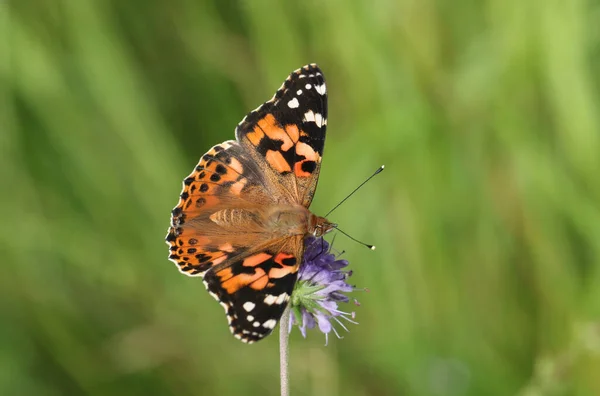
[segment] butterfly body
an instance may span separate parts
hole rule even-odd
[[[236,338],[249,343],[259,340],[272,332],[290,298],[304,250],[304,238],[308,235],[320,236],[334,228],[334,224],[310,212],[309,207],[316,189],[323,151],[327,118],[327,101],[325,80],[317,65],[311,64],[293,72],[271,99],[245,117],[236,129],[236,141],[227,141],[211,148],[202,158],[191,174],[184,180],[179,202],[172,212],[171,223],[166,239],[170,250],[170,260],[176,263],[182,273],[192,276],[201,276],[209,292],[225,308],[230,328]]]

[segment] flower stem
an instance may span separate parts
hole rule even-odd
[[[281,396],[289,396],[289,332],[290,310],[290,304],[288,304],[280,320],[279,328],[280,332],[279,342],[280,344],[280,386]]]

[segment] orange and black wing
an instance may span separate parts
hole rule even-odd
[[[282,185],[289,201],[309,207],[315,192],[318,180],[325,141],[327,122],[327,89],[323,73],[316,64],[310,64],[292,72],[280,88],[271,99],[247,115],[237,127],[236,136],[240,144],[247,149],[259,164],[264,165],[266,179]]]
[[[170,227],[166,239],[170,252],[169,259],[178,265],[181,272],[191,276],[202,276],[212,267],[226,262],[234,257],[246,254],[253,247],[264,242],[262,229],[247,229],[243,232],[230,233],[213,220],[216,213],[231,208],[239,209],[257,207],[259,202],[263,205],[270,205],[275,202],[275,198],[266,187],[260,169],[255,162],[236,141],[227,141],[213,147],[202,158],[191,174],[183,182],[183,186],[178,205],[172,210]]]
[[[290,299],[295,283],[303,249],[303,236],[298,235],[287,239],[236,260],[230,265],[223,268],[219,266],[207,273],[204,277],[204,282],[208,290],[220,303],[225,309],[230,329],[235,337],[246,343],[252,343],[261,339],[270,334],[277,324]]]

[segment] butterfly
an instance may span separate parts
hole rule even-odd
[[[170,253],[169,257],[185,275],[202,277],[207,290],[225,309],[229,327],[234,336],[244,342],[251,343],[262,339],[273,331],[289,302],[303,257],[305,237],[311,235],[319,237],[337,227],[326,219],[315,215],[308,210],[317,186],[325,140],[327,121],[327,93],[325,79],[317,64],[309,64],[291,73],[272,98],[250,113],[238,124],[235,132],[236,140],[226,141],[213,147],[204,155],[191,174],[184,180],[179,202],[172,212],[170,227],[166,238]]]

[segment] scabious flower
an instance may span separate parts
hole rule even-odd
[[[311,329],[318,326],[319,330],[325,334],[327,346],[328,335],[332,330],[338,338],[342,338],[334,326],[336,324],[348,331],[342,320],[357,324],[353,319],[355,312],[345,312],[338,309],[339,302],[348,303],[351,299],[345,294],[354,291],[355,287],[345,282],[352,275],[352,271],[343,269],[349,265],[347,260],[339,259],[339,255],[333,252],[328,242],[323,239],[310,236],[305,239],[305,249],[303,261],[300,268],[297,282],[291,297],[291,306],[292,316],[290,321],[289,332],[295,323],[304,337],[306,337],[306,329]],[[354,305],[359,305],[357,300],[353,299]]]

